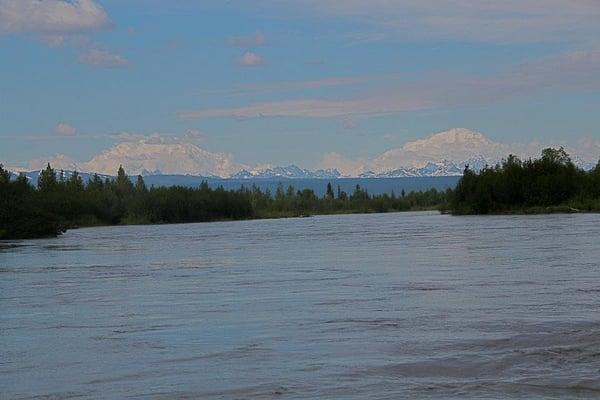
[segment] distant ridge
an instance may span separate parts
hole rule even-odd
[[[307,170],[294,165],[290,165],[285,167],[274,167],[261,170],[249,171],[244,169],[230,176],[231,179],[271,179],[275,178],[298,179],[335,179],[341,177],[341,175],[339,171],[335,169],[321,169],[314,171]]]

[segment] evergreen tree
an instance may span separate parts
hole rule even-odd
[[[285,195],[284,196],[284,191],[282,183],[280,182],[277,187],[275,197],[276,200],[281,201],[284,199]]]
[[[66,183],[66,185],[67,189],[71,192],[80,193],[84,191],[84,185],[83,181],[81,177],[77,171],[73,171],[72,175]]]
[[[3,164],[0,163],[0,186],[4,185],[8,185],[8,184],[10,181],[11,173],[7,170],[4,168]]]
[[[289,185],[286,192],[286,197],[289,199],[294,197],[294,189],[292,185]]]
[[[334,198],[334,194],[331,183],[330,182],[327,184],[326,191],[326,197],[332,199]]]
[[[120,165],[115,183],[116,187],[116,192],[119,197],[127,196],[133,192],[133,185],[122,166]]]
[[[56,178],[56,174],[55,170],[51,166],[49,162],[46,168],[40,172],[38,179],[38,187],[41,191],[46,192],[52,191],[56,189],[58,185],[57,179]]]
[[[135,192],[140,193],[145,193],[147,192],[147,188],[144,181],[143,177],[140,175],[138,175],[137,178],[135,188]]]
[[[91,191],[100,191],[102,190],[104,186],[104,182],[102,180],[98,175],[99,174],[95,174],[88,180],[87,189]]]

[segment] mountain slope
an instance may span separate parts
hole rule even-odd
[[[83,170],[104,173],[115,173],[115,167],[122,165],[129,174],[184,174],[206,176],[228,176],[241,168],[234,162],[231,155],[220,153],[212,153],[205,150],[192,143],[170,143],[141,140],[136,142],[121,143],[107,151],[95,157],[87,163],[82,164]]]
[[[253,170],[244,169],[230,176],[233,179],[273,179],[277,178],[290,179],[333,179],[338,178],[342,175],[337,170],[331,169],[311,171],[306,169],[303,169],[295,165],[288,165],[290,166],[282,167],[276,166]]]
[[[191,141],[183,138],[162,137],[158,135],[144,136],[128,136],[128,140],[122,142],[86,162],[79,162],[62,155],[46,158],[42,158],[30,161],[26,168],[19,168],[18,170],[30,171],[45,168],[48,162],[57,170],[65,170],[115,175],[121,164],[129,175],[177,174],[185,175],[226,177],[240,170],[242,166],[236,163],[230,154],[210,152],[201,148]]]
[[[423,169],[432,164],[444,163],[448,165],[453,164],[452,168],[463,166],[473,160],[483,160],[490,164],[497,162],[511,152],[510,146],[494,142],[478,132],[462,128],[457,128],[435,134],[427,138],[407,143],[399,148],[388,150],[367,164],[366,168],[380,173],[403,168],[417,170]]]

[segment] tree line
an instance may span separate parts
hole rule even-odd
[[[221,187],[211,189],[206,181],[195,188],[178,186],[164,187],[147,187],[141,175],[132,181],[121,166],[115,178],[101,178],[96,174],[85,183],[76,171],[67,178],[62,171],[58,173],[49,165],[40,173],[37,186],[31,185],[25,175],[21,174],[15,180],[0,163],[0,239],[32,238],[58,235],[69,228],[104,225],[201,222],[209,221],[302,216],[317,214],[362,213],[437,209],[455,214],[476,214],[580,211],[600,211],[600,163],[590,171],[577,168],[564,149],[544,149],[540,158],[523,161],[512,155],[498,165],[475,172],[467,167],[456,188],[445,191],[429,190],[409,193],[372,195],[358,185],[350,194],[328,183],[324,197],[317,196],[312,189],[296,190],[293,186],[284,187],[281,183],[274,192],[253,186],[228,191]]]
[[[209,221],[298,216],[317,214],[400,211],[437,208],[447,200],[447,193],[434,190],[396,194],[371,195],[358,185],[352,193],[347,193],[327,183],[326,195],[319,197],[310,189],[299,190],[281,185],[272,193],[268,190],[263,191],[256,186],[242,187],[238,190],[226,190],[222,187],[211,189],[205,181],[196,188],[178,186],[164,187],[147,187],[141,175],[132,181],[121,166],[115,178],[101,178],[96,174],[85,183],[78,173],[74,172],[67,178],[62,171],[57,173],[49,164],[39,175],[37,186],[31,185],[25,175],[21,174],[15,179],[11,179],[11,174],[0,165],[0,239],[29,238],[55,236],[71,228],[106,225],[199,222]]]
[[[586,211],[600,211],[600,162],[589,172],[577,167],[562,147],[558,149],[544,149],[540,158],[523,161],[512,155],[496,166],[486,168],[478,173],[466,168],[450,198],[450,211],[455,214],[520,213]]]

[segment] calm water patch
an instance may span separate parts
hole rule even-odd
[[[3,398],[152,398],[264,399],[533,398],[598,398],[600,391],[600,215],[454,217],[429,213],[401,213],[397,214],[326,216],[309,218],[178,225],[110,227],[75,230],[55,239],[3,243],[0,247],[0,392]]]

